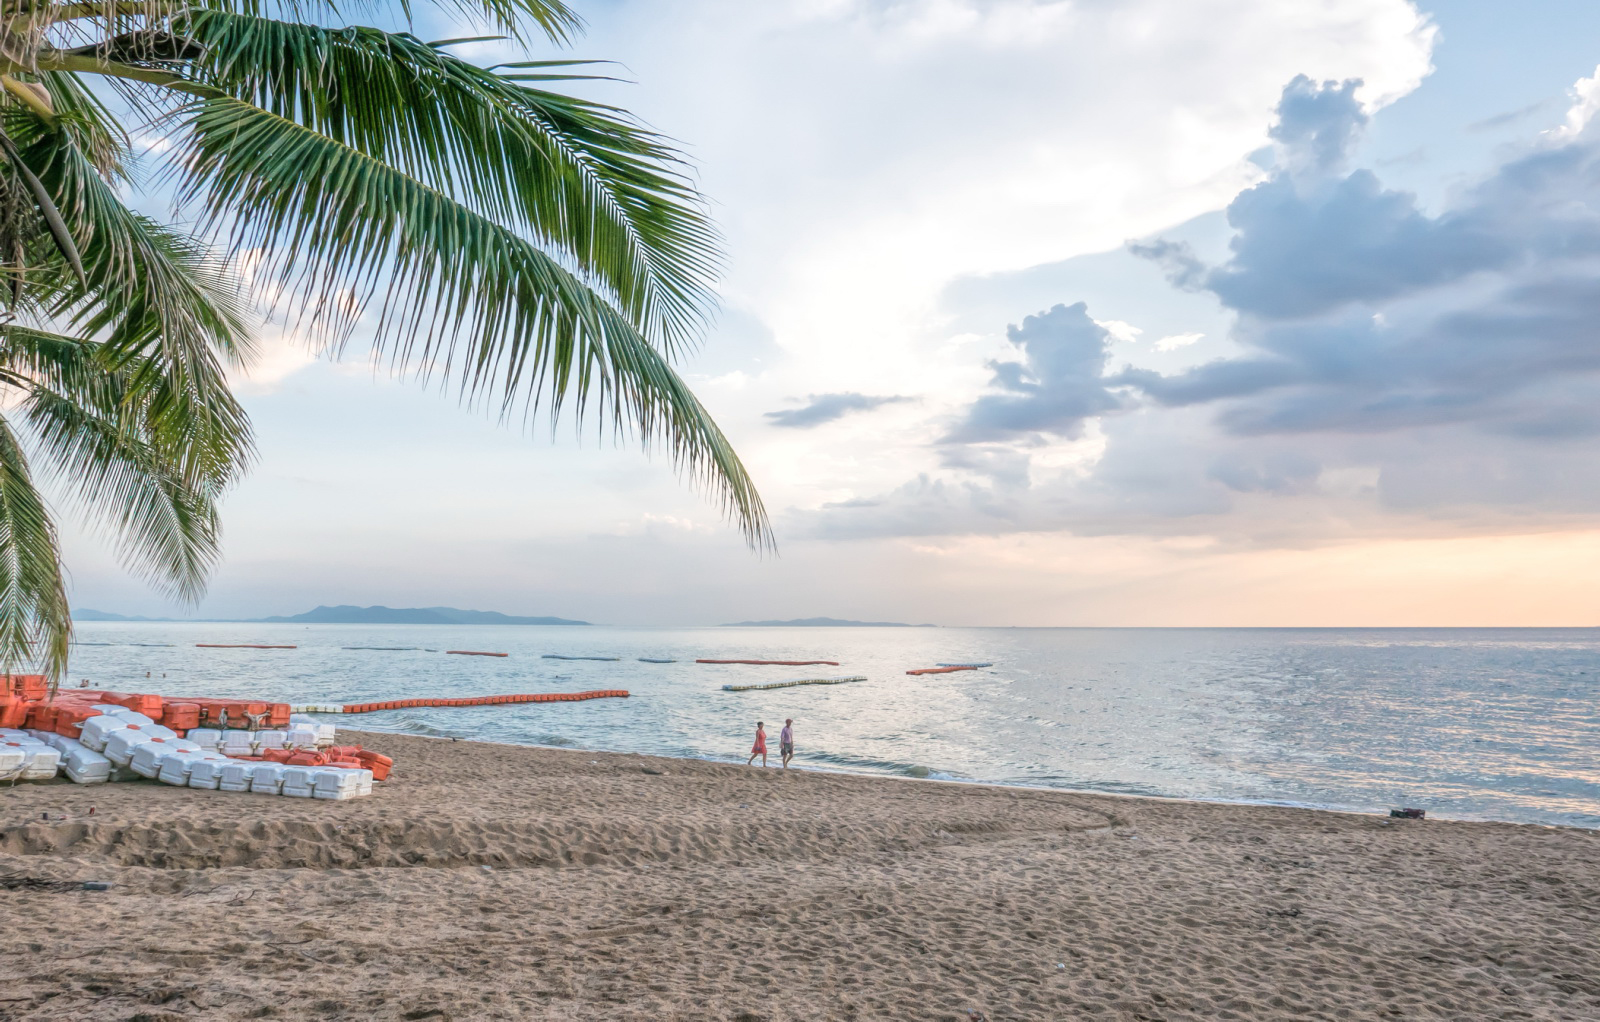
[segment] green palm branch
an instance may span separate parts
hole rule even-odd
[[[671,365],[704,329],[717,262],[717,239],[686,166],[669,143],[618,109],[561,93],[559,83],[584,76],[572,60],[479,67],[408,33],[337,24],[341,8],[314,0],[95,0],[83,3],[0,0],[0,385],[10,397],[0,424],[0,661],[63,667],[69,627],[51,518],[24,452],[53,469],[81,505],[115,530],[129,565],[180,598],[196,598],[217,555],[216,501],[250,460],[250,424],[227,388],[226,371],[252,354],[233,266],[248,257],[256,304],[287,315],[328,354],[341,354],[357,337],[397,373],[444,385],[504,418],[587,413],[648,449],[664,445],[683,474],[714,492],[753,546],[770,547],[771,533],[759,495],[728,441]],[[196,232],[189,236],[131,211],[120,197],[136,159],[122,119],[160,126],[165,145],[143,161],[161,164]],[[511,36],[566,40],[580,24],[560,0],[438,0]]]

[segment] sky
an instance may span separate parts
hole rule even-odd
[[[177,607],[122,571],[106,538],[76,523],[63,527],[73,605],[132,614],[237,617],[299,612],[317,604],[450,605],[638,626],[820,616],[962,625],[1087,626],[1596,625],[1600,615],[1600,355],[1600,4],[1536,0],[1515,6],[1489,0],[1039,0],[578,0],[589,29],[569,55],[613,60],[617,81],[582,86],[676,139],[694,163],[726,243],[719,318],[681,369],[741,453],[773,514],[778,554],[753,554],[709,498],[675,477],[670,464],[568,421],[555,430],[502,425],[415,384],[314,356],[276,321],[262,323],[263,360],[238,385],[259,433],[259,463],[224,505],[225,559],[201,605]],[[525,54],[492,40],[457,48],[486,65]],[[416,27],[429,38],[471,34],[436,20]]]

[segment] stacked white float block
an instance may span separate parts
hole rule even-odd
[[[0,736],[0,749],[8,749],[14,752],[21,751],[23,762],[17,767],[0,775],[13,780],[47,780],[55,777],[60,763],[60,753],[50,746],[22,732],[13,732]]]
[[[216,754],[201,752],[201,759],[192,765],[188,778],[188,786],[192,788],[214,790],[219,789],[224,770],[237,762]]]
[[[284,743],[286,747],[301,748],[314,748],[317,742],[318,734],[316,726],[310,724],[292,723],[286,734]]]
[[[261,751],[284,748],[287,736],[287,732],[280,730],[266,730],[257,732],[257,748]]]
[[[246,792],[251,791],[251,775],[255,768],[261,764],[236,760],[227,760],[219,765],[217,772],[218,788],[223,791]],[[191,773],[191,787],[195,776]]]
[[[254,742],[254,737],[252,732],[244,730],[236,730],[230,729],[222,732],[223,741],[221,751],[227,756],[248,756],[253,754]]]
[[[103,752],[111,734],[124,729],[137,731],[152,739],[176,739],[176,731],[159,724],[134,722],[118,716],[102,714],[85,720],[81,728],[80,741],[91,750]]]
[[[162,760],[166,757],[178,753],[193,753],[201,751],[197,745],[184,739],[154,739],[136,746],[128,766],[135,774],[150,779],[156,779],[161,769]]]
[[[85,747],[97,752],[103,752],[110,732],[128,727],[129,723],[118,716],[109,714],[101,714],[84,720],[81,727],[79,740]]]
[[[156,779],[164,783],[182,787],[188,786],[193,769],[201,763],[212,763],[226,760],[221,754],[197,749],[175,750],[160,760],[160,767]]]
[[[109,732],[105,737],[105,741],[100,751],[114,764],[125,767],[129,765],[136,747],[157,740],[157,736],[153,735],[141,728],[123,728]]]
[[[341,800],[371,794],[372,773],[364,769],[326,767],[315,769],[312,778],[313,798],[330,800]]]
[[[250,789],[253,793],[277,795],[282,793],[283,772],[287,769],[283,764],[269,763],[255,763],[250,776]]]
[[[118,704],[94,704],[90,708],[99,711],[100,715],[116,717],[132,724],[148,725],[155,723],[150,717]]]
[[[188,730],[185,736],[188,740],[193,741],[203,749],[216,750],[221,747],[222,739],[222,731],[218,729],[204,728],[194,728]]]
[[[286,766],[282,772],[281,794],[285,796],[311,798],[314,794],[314,775],[322,768],[312,767]]]
[[[80,743],[74,742],[72,747],[66,751],[63,766],[63,770],[72,781],[80,784],[103,783],[112,779],[114,765],[103,754],[87,748]]]
[[[28,757],[23,749],[14,745],[0,743],[0,781],[12,780],[18,778],[26,767]]]

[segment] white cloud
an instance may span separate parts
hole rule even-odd
[[[1156,351],[1169,352],[1194,344],[1205,337],[1205,333],[1184,333],[1174,335],[1164,336],[1157,341],[1154,346]]]
[[[1114,341],[1129,343],[1135,342],[1144,330],[1123,321],[1117,320],[1096,320],[1095,322],[1107,332]]]

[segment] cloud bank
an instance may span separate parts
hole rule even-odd
[[[1157,236],[1127,246],[1162,269],[1171,288],[1206,296],[1233,316],[1229,355],[1177,369],[1159,369],[1157,355],[1192,348],[1183,334],[1120,348],[1082,302],[1028,316],[1006,333],[1021,358],[990,361],[990,391],[971,402],[938,440],[942,472],[924,473],[879,496],[834,505],[804,519],[805,528],[824,535],[931,535],[1051,531],[1208,536],[1226,541],[1293,545],[1420,529],[1487,531],[1553,526],[1600,510],[1600,295],[1600,130],[1590,124],[1591,90],[1577,89],[1574,112],[1434,214],[1366,169],[1349,166],[1370,118],[1357,80],[1317,82],[1300,75],[1285,87],[1272,128],[1272,167],[1263,180],[1239,192],[1225,208],[1231,235],[1224,258],[1209,262],[1187,243]],[[1114,353],[1131,364],[1111,368]]]

